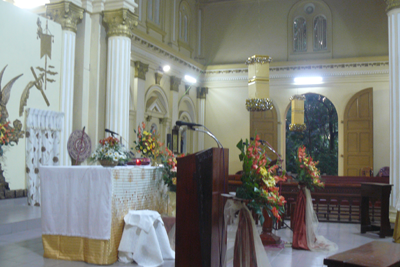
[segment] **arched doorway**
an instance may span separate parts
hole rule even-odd
[[[324,96],[313,93],[305,94],[306,100],[304,105],[305,109],[304,119],[307,129],[303,132],[295,132],[289,131],[289,125],[291,122],[291,107],[289,107],[286,117],[286,171],[296,173],[296,166],[297,150],[299,146],[304,145],[308,154],[311,155],[314,161],[319,161],[318,167],[320,170],[321,174],[332,175],[338,175],[338,117],[336,109],[332,102]]]

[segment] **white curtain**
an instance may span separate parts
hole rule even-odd
[[[317,216],[314,211],[311,194],[309,188],[304,188],[305,193],[306,197],[306,230],[307,244],[308,248],[312,251],[319,252],[335,252],[338,248],[337,244],[327,239],[323,236],[318,234],[318,220]]]
[[[40,206],[41,201],[40,186],[40,181],[39,166],[55,166],[60,164],[60,133],[61,133],[64,121],[64,113],[30,108],[26,110],[27,115],[26,118],[26,176],[28,196],[28,205]]]

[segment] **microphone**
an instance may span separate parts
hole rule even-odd
[[[176,121],[176,125],[180,127],[183,126],[188,126],[190,128],[196,126],[204,126],[200,124],[193,123],[182,121]]]
[[[119,134],[108,129],[104,129],[106,130],[104,131],[110,133],[114,138],[114,135],[119,135]]]

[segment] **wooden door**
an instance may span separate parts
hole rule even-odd
[[[277,128],[277,114],[275,109],[270,110],[262,112],[250,112],[250,137],[255,137],[256,134],[258,134],[261,140],[264,140],[268,142],[277,153],[278,151],[278,140],[277,135],[278,137]],[[268,150],[267,156],[272,160],[278,159],[277,157],[273,152]]]
[[[368,88],[357,93],[350,99],[346,107],[344,117],[344,176],[361,176],[361,169],[365,167],[373,167],[373,92],[372,88]]]

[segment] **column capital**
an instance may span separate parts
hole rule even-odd
[[[135,78],[139,78],[143,80],[146,80],[146,74],[148,71],[149,64],[145,64],[140,61],[134,61],[135,73]]]
[[[156,71],[155,74],[155,83],[158,85],[160,85],[160,83],[164,73],[161,71]]]
[[[206,95],[208,94],[208,87],[197,87],[197,98],[200,99],[206,99]]]
[[[385,1],[387,5],[386,12],[388,12],[393,9],[400,8],[400,0],[385,0]]]
[[[68,1],[63,1],[61,2],[46,4],[46,16],[50,17],[54,21],[61,24],[63,30],[71,31],[77,33],[77,25],[82,21],[84,9]]]
[[[123,36],[131,38],[133,34],[133,28],[138,25],[138,16],[133,13],[127,8],[122,8],[120,9],[103,11],[103,21],[105,24],[107,33],[107,37],[118,36]]]
[[[172,91],[179,92],[179,86],[181,83],[181,81],[182,79],[175,76],[170,76],[170,90]]]

